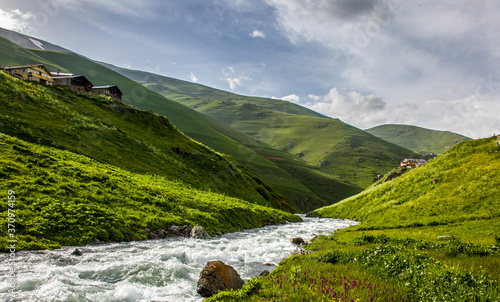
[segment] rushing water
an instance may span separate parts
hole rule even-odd
[[[21,252],[16,255],[18,278],[17,288],[19,293],[13,297],[8,293],[6,255],[0,255],[0,301],[167,301],[171,302],[199,301],[203,300],[196,292],[196,286],[200,271],[207,262],[213,260],[220,260],[234,267],[245,280],[257,275],[264,270],[271,270],[296,247],[289,242],[292,237],[301,237],[307,240],[318,234],[329,234],[338,229],[345,228],[357,222],[346,220],[307,218],[302,216],[304,222],[267,227],[229,234],[208,240],[174,238],[125,243],[118,243],[78,248],[85,254],[80,257],[70,255],[75,247],[67,247],[52,251]]]

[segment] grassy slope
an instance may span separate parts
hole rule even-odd
[[[425,166],[414,170],[388,182],[371,187],[364,192],[331,206],[314,211],[324,217],[356,218],[361,221],[359,225],[335,232],[333,236],[319,236],[308,249],[315,252],[305,256],[294,256],[287,259],[268,277],[253,279],[241,291],[221,293],[208,301],[231,301],[236,298],[251,301],[285,300],[292,301],[329,300],[336,301],[428,301],[500,301],[500,143],[498,137],[460,143]],[[452,236],[441,239],[437,236]],[[434,185],[432,179],[438,179]]]
[[[261,156],[258,151],[269,147],[205,115],[201,114],[178,103],[169,100],[147,88],[100,65],[76,55],[49,51],[42,51],[34,50],[33,52],[53,62],[66,67],[74,73],[84,74],[96,85],[111,83],[117,84],[124,93],[124,102],[145,110],[149,110],[167,117],[174,125],[188,136],[209,146],[220,152],[231,155],[238,161],[248,166],[273,187],[302,210],[310,210],[329,203],[319,197],[287,172],[271,161]],[[347,187],[347,191],[352,191],[351,186],[338,181],[331,181],[337,183],[342,187]],[[271,171],[271,173],[262,173],[262,171]],[[286,178],[286,182],[281,181]],[[349,196],[340,194],[344,197]]]
[[[360,187],[366,187],[372,183],[374,175],[388,171],[403,156],[414,156],[414,153],[406,149],[384,141],[335,119],[331,119],[311,110],[289,102],[271,99],[243,96],[211,88],[206,86],[143,72],[127,70],[115,67],[110,67],[171,99],[204,113],[218,120],[275,148],[293,155],[300,154],[300,158],[309,164],[317,167],[321,166],[322,173],[332,178],[350,182]]]
[[[70,152],[26,142],[14,137],[0,133],[0,190],[4,192],[15,191],[15,201],[10,208],[7,202],[1,204],[0,251],[6,251],[8,237],[7,224],[8,212],[15,215],[15,225],[17,244],[17,249],[37,249],[54,248],[63,245],[81,245],[90,243],[96,238],[105,241],[142,240],[147,239],[146,227],[154,232],[158,229],[167,229],[172,225],[199,224],[213,234],[257,227],[271,223],[280,223],[286,221],[295,221],[299,218],[292,214],[223,195],[198,190],[179,182],[173,182],[162,176],[137,174]]]
[[[328,204],[287,172],[271,161],[261,156],[249,146],[258,151],[269,147],[209,117],[199,113],[175,102],[171,101],[133,81],[126,78],[102,66],[84,58],[71,54],[59,52],[29,50],[18,46],[0,37],[0,48],[3,52],[0,56],[0,64],[7,66],[25,64],[45,63],[51,70],[69,71],[79,74],[84,74],[96,85],[111,83],[118,84],[125,94],[124,101],[139,108],[152,111],[165,116],[179,129],[191,137],[211,147],[220,152],[231,155],[240,162],[248,165],[272,187],[276,189],[289,200],[298,205],[300,209],[307,211]]]
[[[296,209],[248,170],[220,154],[190,139],[175,129],[167,119],[149,112],[138,110],[122,103],[107,98],[75,93],[64,88],[31,85],[2,73],[0,73],[0,120],[3,124],[0,131],[25,140],[72,151],[137,173],[158,174],[173,180],[180,180],[200,189],[215,191],[261,204],[291,210]],[[183,153],[175,151],[177,146]]]
[[[323,208],[316,211],[319,215],[327,217],[341,217],[356,218],[363,223],[362,228],[375,228],[400,227],[417,224],[423,225],[444,224],[465,220],[489,219],[500,216],[500,157],[499,148],[495,138],[463,142],[429,163],[425,166],[404,174],[400,177],[393,180],[371,188],[357,195],[347,199],[333,206]],[[436,184],[432,184],[434,179],[438,180]]]
[[[471,139],[462,135],[447,131],[441,131],[428,129],[410,125],[399,125],[389,124],[387,125],[382,125],[365,130],[367,132],[387,141],[420,153],[434,153],[438,155],[443,153],[451,147],[460,142],[469,140]]]

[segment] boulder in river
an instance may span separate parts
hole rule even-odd
[[[178,236],[189,237],[191,232],[191,227],[187,225],[179,226],[173,225],[170,227],[170,231],[171,231],[173,236]]]
[[[200,226],[196,226],[191,230],[190,235],[191,238],[200,239],[209,239],[210,237],[204,228]]]
[[[209,297],[216,294],[220,291],[223,291],[232,289],[236,290],[241,288],[243,286],[244,282],[234,268],[226,264],[221,261],[209,261],[206,265],[202,270],[197,285],[197,292],[203,297]]]
[[[76,249],[70,254],[73,255],[78,256],[82,256],[83,254],[78,248],[74,248]]]
[[[297,237],[293,238],[289,241],[293,244],[299,245],[304,243],[305,241],[300,237]]]

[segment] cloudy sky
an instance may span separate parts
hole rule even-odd
[[[144,70],[199,83],[241,94],[279,98],[300,104],[363,129],[386,123],[412,124],[428,128],[453,131],[476,138],[500,133],[500,1],[476,0],[411,1],[395,0],[84,0],[0,0],[0,26],[40,38],[92,58],[128,68]]]

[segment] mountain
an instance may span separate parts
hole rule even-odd
[[[164,176],[171,181],[181,181],[195,188],[222,193],[259,204],[295,212],[296,208],[253,173],[233,160],[187,137],[176,129],[166,118],[147,111],[138,110],[119,101],[92,95],[76,93],[64,88],[29,84],[0,72],[0,84],[1,132],[27,141],[74,152],[117,167],[136,173]]]
[[[312,166],[297,158],[250,137],[218,121],[170,100],[135,82],[105,67],[74,53],[23,48],[11,42],[0,38],[0,50],[4,50],[0,60],[0,65],[13,65],[43,63],[51,70],[57,70],[79,74],[83,74],[96,85],[117,84],[125,94],[123,98],[124,102],[145,110],[149,110],[167,117],[177,128],[190,137],[220,152],[230,155],[256,173],[267,183],[303,211],[308,211],[352,195],[361,191],[359,186],[323,174],[318,167]],[[279,158],[280,166],[269,158]],[[46,41],[40,41],[45,45]]]
[[[300,159],[309,165],[317,167],[322,174],[334,179],[346,181],[359,187],[364,188],[372,184],[375,176],[388,171],[398,164],[401,158],[419,156],[412,151],[385,141],[347,124],[337,119],[330,118],[299,105],[281,100],[243,96],[198,84],[144,72],[128,70],[113,66],[105,65],[110,68],[158,92],[164,96],[205,114],[235,129],[288,154]],[[278,158],[275,163],[281,166]]]
[[[401,125],[389,124],[387,125],[382,125],[367,129],[365,131],[387,141],[422,154],[433,153],[437,155],[444,153],[446,150],[460,142],[470,140],[471,138],[462,135],[447,131],[443,131],[433,130],[411,125]]]

